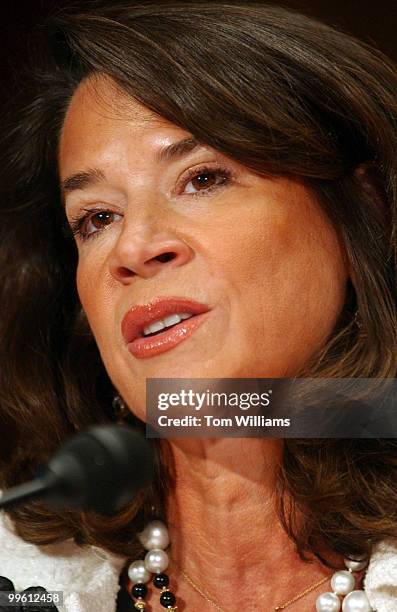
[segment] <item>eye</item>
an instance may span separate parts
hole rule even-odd
[[[201,167],[192,169],[182,178],[182,186],[186,186],[191,183],[195,191],[189,190],[185,192],[190,196],[196,197],[205,196],[214,191],[224,187],[229,184],[234,176],[233,172],[227,169],[219,167],[211,168],[206,165]],[[85,213],[72,218],[69,222],[69,227],[73,236],[79,236],[82,241],[88,240],[100,235],[109,226],[114,222],[114,217],[120,217],[122,216],[105,209],[83,209]]]
[[[188,195],[197,196],[205,195],[229,183],[232,176],[232,172],[224,168],[216,167],[218,168],[211,168],[207,166],[191,169],[182,180],[183,185],[186,186],[190,183],[193,185],[193,189],[198,191],[189,190],[185,191]]]
[[[121,216],[108,210],[100,209],[83,209],[86,210],[85,214],[81,214],[76,217],[71,219],[69,223],[70,229],[74,236],[79,235],[83,241],[98,235],[109,225],[113,222],[113,217],[116,216],[120,217]]]

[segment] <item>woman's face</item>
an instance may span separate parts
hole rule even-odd
[[[63,127],[59,155],[60,178],[65,184],[64,194],[67,220],[88,214],[81,230],[87,236],[76,235],[79,258],[77,277],[78,293],[105,366],[114,385],[136,414],[145,420],[145,378],[235,378],[292,376],[322,344],[332,329],[343,306],[348,269],[343,247],[312,193],[299,182],[284,178],[264,178],[208,146],[199,146],[182,156],[160,161],[155,157],[161,149],[192,134],[164,120],[119,91],[107,77],[100,76],[80,84],[70,103]],[[209,309],[192,333],[178,335],[180,342],[163,346],[162,352],[133,354],[122,334],[122,318],[132,306],[149,304],[159,298],[173,297],[198,301]],[[189,179],[188,171],[197,170]]]

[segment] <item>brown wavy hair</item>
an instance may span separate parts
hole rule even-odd
[[[31,39],[28,65],[19,74],[18,87],[2,129],[0,256],[1,294],[0,357],[1,487],[8,487],[32,477],[36,465],[45,461],[65,438],[91,424],[116,421],[112,400],[115,391],[106,371],[78,298],[75,283],[77,252],[61,207],[57,169],[57,144],[67,105],[82,78],[98,73],[109,75],[124,92],[151,110],[254,171],[266,175],[291,177],[304,182],[314,193],[345,244],[355,277],[347,283],[344,308],[326,343],[298,375],[313,378],[355,377],[396,378],[397,118],[397,67],[377,49],[303,14],[275,6],[243,0],[196,0],[190,1],[128,0],[116,3],[87,2],[54,12]],[[366,554],[378,540],[397,536],[397,438],[380,439],[286,439],[278,484],[279,513],[285,529],[295,541],[302,560],[310,552],[328,565],[325,549],[341,554]],[[38,500],[9,511],[21,538],[40,545],[73,537],[78,544],[94,544],[131,557],[142,551],[135,537],[155,505],[162,517],[175,482],[169,442],[152,440],[156,456],[156,480],[127,508],[110,519],[79,511],[52,512]],[[367,179],[359,181],[354,171],[362,163]],[[144,432],[144,424],[131,414],[127,420]],[[354,323],[358,308],[361,328]]]

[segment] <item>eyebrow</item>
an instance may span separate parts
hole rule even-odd
[[[86,171],[76,173],[68,177],[61,182],[61,192],[63,201],[66,194],[76,190],[82,190],[88,187],[105,181],[105,175],[100,169],[94,168]],[[203,146],[200,142],[193,137],[188,137],[181,140],[165,146],[155,153],[155,162],[162,163],[181,158],[199,147]]]
[[[173,160],[181,157],[191,152],[195,149],[203,145],[198,140],[193,137],[188,137],[181,140],[165,146],[158,151],[155,156],[155,162],[163,162]]]

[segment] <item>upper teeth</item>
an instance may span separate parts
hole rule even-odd
[[[173,314],[155,322],[147,326],[143,330],[143,334],[145,335],[159,331],[165,328],[178,323],[182,320],[192,317],[194,315],[191,313],[181,313],[177,314]]]

